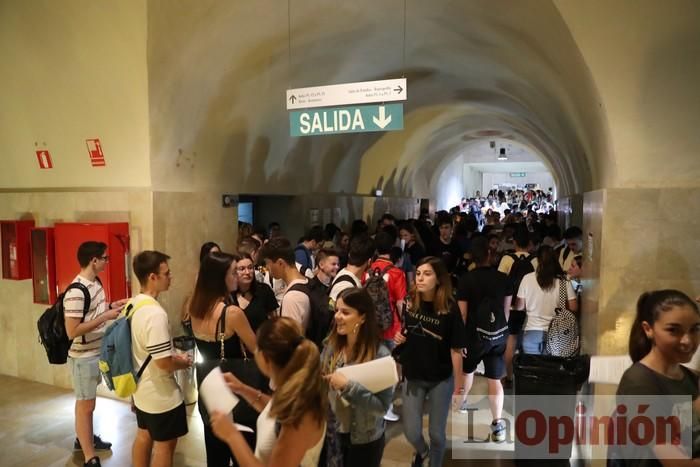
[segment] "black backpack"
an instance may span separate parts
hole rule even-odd
[[[504,340],[508,334],[508,324],[503,307],[503,300],[489,295],[482,297],[476,308],[475,315],[475,324],[476,332],[480,340],[498,343]],[[472,311],[469,311],[470,316]]]
[[[565,245],[561,245],[555,249],[555,253],[558,260],[559,260],[562,251],[564,252],[563,254],[563,258],[561,258],[562,262],[562,264],[565,263],[569,256],[571,255],[572,251],[569,247]]]
[[[520,285],[524,276],[535,271],[532,260],[536,257],[530,254],[521,256],[514,254],[508,254],[514,261],[509,273],[508,276],[513,288],[513,295],[516,296]]]
[[[390,301],[387,281],[384,280],[384,275],[395,266],[389,265],[383,269],[375,268],[369,272],[369,276],[365,284],[365,288],[372,299],[376,312],[377,320],[381,330],[385,331],[393,325],[393,312]]]
[[[299,291],[307,295],[310,305],[310,314],[307,328],[305,332],[305,337],[313,341],[320,350],[323,346],[323,342],[329,334],[332,326],[335,310],[328,293],[329,289],[324,287],[318,286],[311,280],[306,283],[298,283],[291,286],[287,291]],[[345,281],[354,282],[350,277],[345,275],[332,283]]]
[[[81,324],[84,320],[85,316],[90,308],[91,300],[90,293],[87,287],[80,283],[76,282],[69,285],[63,293],[59,295],[55,303],[44,312],[37,322],[39,337],[41,343],[45,348],[48,358],[50,364],[66,364],[69,350],[73,340],[68,338],[65,326],[65,321],[63,300],[67,292],[72,289],[80,289],[84,295],[84,300],[83,315],[81,319]]]

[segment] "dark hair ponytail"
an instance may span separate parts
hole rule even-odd
[[[653,344],[652,340],[648,338],[641,323],[646,322],[651,326],[657,321],[661,312],[668,311],[675,307],[689,307],[700,315],[697,304],[685,294],[677,290],[666,289],[643,293],[639,298],[637,302],[637,313],[630,332],[629,345],[629,354],[633,362],[638,362],[643,358],[651,351]]]
[[[538,265],[536,271],[536,280],[543,291],[551,290],[555,285],[555,280],[565,278],[564,273],[561,268],[556,251],[551,247],[543,244],[538,251]]]

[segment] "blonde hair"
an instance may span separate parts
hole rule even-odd
[[[278,384],[273,398],[270,413],[280,424],[298,427],[305,415],[309,412],[320,425],[325,419],[326,399],[327,395],[321,375],[321,365],[319,353],[315,344],[304,337],[297,322],[287,317],[275,317],[262,324],[257,335],[258,350],[280,370],[277,380]]]

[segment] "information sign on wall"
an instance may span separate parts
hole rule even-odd
[[[106,166],[106,163],[100,140],[97,138],[92,139],[87,139],[86,142],[90,159],[91,165],[94,167],[102,167]]]
[[[35,151],[38,162],[40,169],[49,169],[53,168],[52,160],[49,151],[45,149],[41,150],[37,150]]]

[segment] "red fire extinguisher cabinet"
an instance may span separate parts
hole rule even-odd
[[[57,288],[59,292],[63,291],[73,280],[80,270],[77,258],[78,247],[85,241],[95,241],[107,244],[106,256],[110,257],[106,267],[100,276],[105,292],[107,301],[113,301],[129,297],[131,293],[129,268],[130,264],[129,223],[55,223],[54,230]]]
[[[0,228],[2,260],[2,279],[23,280],[31,278],[30,232],[35,224],[33,220],[4,220],[0,222]]]
[[[55,302],[57,297],[56,277],[55,254],[54,229],[49,227],[31,229],[31,256],[33,295],[33,302],[40,304],[51,304]]]

